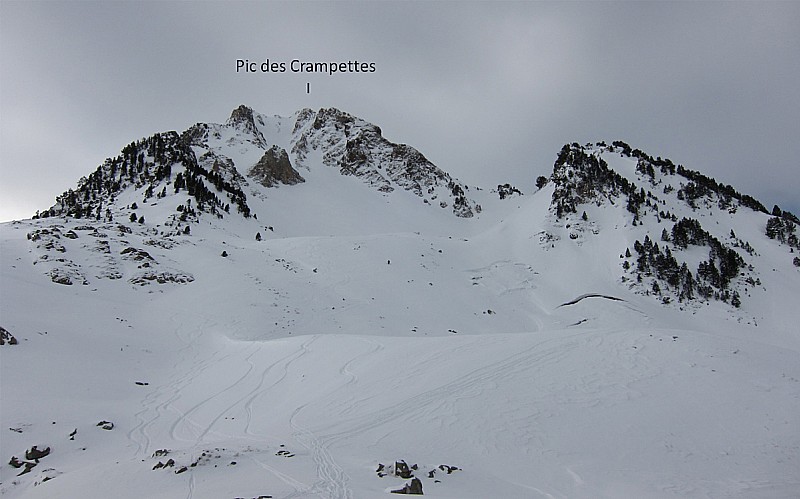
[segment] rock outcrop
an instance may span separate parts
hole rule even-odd
[[[8,331],[0,325],[0,345],[17,345],[18,343],[17,339]]]
[[[293,185],[306,181],[291,165],[287,151],[276,145],[268,149],[257,163],[248,171],[247,176],[256,181],[265,187],[272,187],[278,184]]]

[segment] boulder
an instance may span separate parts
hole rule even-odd
[[[287,152],[282,148],[276,145],[266,151],[260,160],[248,171],[247,176],[255,180],[265,187],[272,187],[278,184],[292,185],[304,182],[306,181],[291,165]]]
[[[27,460],[37,460],[45,457],[50,454],[51,450],[49,446],[41,451],[37,446],[33,446],[32,448],[27,451],[25,455]]]
[[[406,479],[412,478],[413,474],[409,467],[405,461],[399,461],[395,463],[395,476],[397,476]]]
[[[422,486],[422,482],[417,478],[413,478],[411,482],[407,484],[401,489],[390,491],[393,493],[397,494],[420,495],[424,495]]]
[[[4,328],[0,326],[0,345],[17,345],[18,343],[17,339],[9,332]]]

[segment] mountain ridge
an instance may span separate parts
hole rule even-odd
[[[800,275],[795,216],[776,207],[772,213],[731,187],[618,142],[563,146],[549,178],[541,177],[530,190],[503,183],[492,189],[463,185],[411,147],[386,141],[378,127],[338,110],[301,110],[289,117],[271,117],[239,106],[224,124],[197,124],[182,132],[164,132],[129,144],[33,219],[0,224],[0,310],[3,449],[0,492],[9,498],[84,497],[98,490],[125,499],[143,497],[378,497],[414,486],[435,497],[787,497],[800,487],[796,455],[800,447],[800,308]]]
[[[166,221],[161,234],[186,235],[204,212],[221,219],[231,214],[231,204],[245,220],[258,215],[251,207],[256,200],[269,202],[274,188],[304,183],[308,174],[317,169],[330,169],[345,177],[355,177],[385,198],[397,189],[422,199],[425,205],[449,208],[455,216],[468,219],[480,214],[483,205],[490,201],[478,186],[472,195],[482,202],[467,198],[468,188],[434,165],[413,147],[384,140],[379,127],[335,108],[303,109],[288,117],[268,116],[240,104],[224,124],[198,123],[180,134],[167,131],[128,145],[117,158],[111,158],[57,199],[57,204],[36,217],[63,215],[110,221],[116,212],[138,222],[144,215],[130,212],[136,203],[121,206],[114,202],[117,193],[132,189],[142,194],[142,204],[158,204],[159,199],[185,191],[189,196]],[[554,188],[548,210],[555,224],[566,224],[568,238],[580,244],[583,232],[574,230],[588,223],[585,206],[624,203],[631,227],[642,226],[644,217],[650,219],[649,229],[619,250],[624,256],[620,280],[638,293],[656,296],[664,303],[714,299],[739,307],[750,289],[760,285],[752,242],[738,237],[732,225],[728,234],[704,227],[697,214],[734,218],[740,207],[769,216],[763,204],[736,189],[667,159],[655,158],[618,140],[609,145],[604,142],[584,145],[566,144],[558,154],[551,176],[537,179],[539,189],[549,182]],[[791,252],[800,247],[796,234],[797,216],[776,206],[763,234],[788,246]],[[492,190],[502,199],[523,192],[507,183]],[[708,248],[708,259],[689,257],[689,247]],[[539,237],[549,241],[560,239],[544,230]],[[580,208],[582,220],[574,220]]]

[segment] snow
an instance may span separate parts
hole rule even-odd
[[[624,249],[660,227],[648,217],[645,226],[631,227],[623,205],[586,205],[588,220],[555,220],[548,210],[552,187],[499,202],[486,191],[469,193],[485,208],[479,217],[465,221],[402,190],[381,194],[360,180],[323,165],[320,154],[307,156],[306,183],[266,190],[262,197],[247,197],[259,219],[201,217],[189,236],[162,239],[159,226],[181,201],[173,195],[139,207],[147,222],[128,225],[124,207],[142,194],[121,195],[114,215],[133,230],[120,234],[115,224],[53,218],[0,224],[0,322],[21,344],[0,347],[0,493],[10,498],[79,497],[382,497],[410,481],[376,473],[377,465],[418,464],[426,497],[519,497],[615,498],[620,497],[793,497],[800,488],[800,313],[795,304],[800,287],[786,247],[763,237],[764,216],[742,208],[735,214],[713,212],[721,240],[732,229],[756,248],[757,256],[747,256],[762,282],[736,311],[724,303],[666,306],[621,282]],[[132,285],[141,264],[120,254],[126,246],[148,251],[155,268],[193,276],[193,282]],[[78,239],[58,238],[66,251],[47,250],[25,237],[34,230],[59,225],[61,234],[91,222],[100,235],[75,229]],[[71,261],[89,284],[58,285],[44,273],[61,258]],[[35,445],[52,450],[26,475],[6,463]],[[290,124],[258,114],[262,134],[272,143],[289,140]],[[236,162],[259,160],[238,141],[225,152]],[[98,276],[111,267],[122,276],[114,280]],[[97,252],[97,240],[108,241],[109,253]],[[111,431],[97,425],[100,421],[114,422]],[[174,466],[153,469],[171,459]],[[448,474],[440,465],[460,468]]]

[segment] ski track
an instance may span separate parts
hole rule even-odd
[[[308,347],[319,338],[313,335],[310,339],[302,344],[299,349],[294,351],[271,364],[262,371],[258,385],[232,405],[229,410],[246,400],[243,407],[246,415],[245,434],[254,437],[261,437],[250,430],[252,419],[253,406],[258,399],[272,388],[279,385],[288,375],[290,365],[300,358],[308,352]],[[268,375],[274,367],[282,363],[282,371],[277,379],[268,386],[264,386]]]
[[[316,466],[319,480],[314,484],[310,492],[320,494],[329,498],[337,498],[350,499],[354,496],[348,485],[350,478],[347,474],[335,461],[328,449],[330,442],[321,439],[313,432],[297,423],[296,417],[308,404],[304,404],[294,410],[289,419],[289,424],[293,431],[293,437],[302,445],[311,452],[313,460]],[[358,376],[350,370],[350,366],[357,361],[383,350],[384,346],[379,342],[362,338],[358,338],[373,347],[356,355],[343,364],[339,370],[339,374],[348,378],[345,384],[339,387],[337,391],[345,387],[352,386],[358,382]]]
[[[350,478],[335,461],[327,449],[327,443],[317,438],[314,433],[298,424],[295,420],[297,415],[308,404],[303,404],[295,409],[289,419],[289,424],[293,431],[293,437],[302,445],[312,453],[312,458],[316,466],[319,479],[312,487],[311,492],[324,495],[330,498],[337,498],[352,499],[352,493],[347,484]],[[307,348],[311,341],[301,344],[302,352],[301,356],[308,352]]]
[[[481,384],[502,379],[519,372],[550,364],[562,358],[575,349],[580,341],[571,341],[570,348],[565,348],[562,337],[539,343],[519,353],[514,354],[502,360],[477,369],[451,382],[421,393],[384,409],[343,422],[332,425],[333,432],[327,434],[325,438],[335,441],[372,429],[412,413],[420,412],[430,405],[449,399],[463,397],[463,393],[480,389]],[[541,352],[542,344],[557,341],[559,345]],[[585,332],[571,337],[585,336]],[[346,426],[336,431],[336,426]]]
[[[188,488],[187,495],[186,499],[192,499],[194,495],[195,485],[195,478],[193,473],[189,473],[188,482]]]
[[[150,450],[151,438],[147,429],[162,417],[168,407],[179,398],[181,388],[190,384],[192,379],[215,363],[224,358],[217,360],[217,355],[221,352],[222,347],[201,361],[201,352],[195,347],[195,341],[201,335],[200,331],[186,339],[181,336],[179,326],[173,329],[173,334],[185,345],[176,353],[184,359],[177,365],[189,365],[193,367],[183,373],[177,373],[168,382],[157,386],[145,396],[141,403],[142,409],[134,415],[138,422],[127,434],[127,438],[137,445],[136,456],[143,454],[148,455]],[[169,397],[157,404],[164,396]],[[147,412],[151,412],[151,418],[146,416]],[[176,317],[172,316],[171,320],[176,321]],[[191,356],[186,352],[193,352]]]
[[[158,387],[145,398],[142,403],[142,410],[136,413],[136,417],[140,422],[128,432],[128,439],[137,444],[136,456],[142,453],[149,455],[151,442],[151,438],[148,430],[155,423],[161,419],[174,402],[180,398],[181,388],[190,385],[194,378],[211,367],[217,362],[221,361],[231,355],[224,356],[218,359],[216,357],[223,350],[221,349],[212,354],[206,361],[195,363],[193,368],[174,378],[167,383]],[[151,413],[151,417],[144,416],[149,412]],[[163,400],[156,404],[159,399]],[[168,398],[163,399],[164,395]]]
[[[319,480],[313,485],[312,492],[332,498],[352,499],[353,495],[347,484],[350,478],[337,464],[327,449],[329,443],[317,437],[314,433],[298,424],[295,420],[296,416],[306,406],[305,404],[295,409],[289,421],[294,438],[311,452],[313,460],[316,464]]]
[[[311,487],[306,484],[295,479],[289,475],[284,473],[269,465],[251,456],[250,459],[261,468],[269,472],[286,484],[294,489],[294,492],[284,498],[299,497],[309,494]]]
[[[237,386],[245,380],[253,370],[255,366],[250,359],[261,349],[261,345],[255,345],[256,347],[245,359],[249,366],[247,370],[242,376],[227,387],[219,391],[215,394],[200,402],[184,415],[182,420],[187,421],[194,426],[198,426],[188,417],[194,412],[218,396]],[[221,410],[215,418],[209,423],[205,427],[195,440],[196,445],[200,444],[205,436],[209,433],[214,426],[227,412],[238,404],[238,400],[237,402],[228,406]],[[170,434],[174,436],[172,430],[176,429],[179,422],[176,422],[173,426]]]
[[[352,358],[341,367],[339,371],[339,374],[348,378],[347,382],[341,387],[339,389],[356,384],[358,381],[358,376],[350,370],[350,366],[357,361],[382,351],[384,347],[381,343],[367,339],[361,338],[361,340],[374,346],[372,349],[364,352]],[[355,397],[351,396],[346,400],[342,401],[343,408],[340,412],[341,415],[346,415],[356,408]]]
[[[511,355],[502,360],[474,370],[456,380],[403,400],[389,407],[334,423],[328,427],[313,431],[300,425],[295,419],[309,404],[300,405],[293,413],[289,422],[294,432],[294,438],[311,452],[320,478],[312,490],[329,498],[341,499],[352,498],[352,492],[347,485],[349,477],[336,463],[328,449],[336,442],[385,425],[392,421],[412,415],[416,417],[430,413],[431,407],[438,407],[443,404],[451,405],[463,398],[478,396],[483,390],[485,385],[527,370],[540,368],[558,361],[588,341],[598,341],[598,338],[586,337],[589,333],[583,332],[560,338],[553,338],[536,344],[520,352]],[[346,367],[358,358],[368,354],[362,354],[349,361],[340,369],[340,373],[347,373]],[[542,350],[543,345],[554,342],[555,346]],[[427,362],[436,362],[438,355]],[[605,331],[596,334],[612,334]]]

